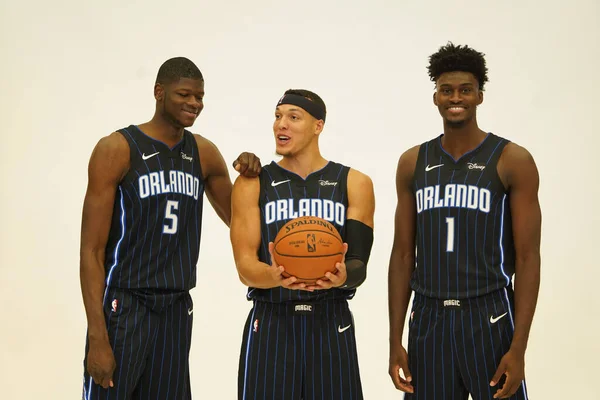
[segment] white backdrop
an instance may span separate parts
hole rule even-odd
[[[286,88],[307,88],[320,94],[328,106],[328,121],[320,141],[323,156],[350,165],[373,177],[377,202],[375,240],[367,280],[350,304],[355,316],[365,399],[400,399],[388,376],[387,267],[392,241],[395,200],[395,166],[401,152],[442,132],[441,118],[432,103],[433,86],[426,73],[427,57],[448,41],[470,45],[487,55],[490,79],[478,117],[480,127],[509,138],[532,151],[541,173],[540,196],[543,214],[541,290],[526,360],[526,375],[531,399],[597,399],[599,313],[597,248],[599,216],[597,124],[600,60],[599,4],[597,0],[549,1],[354,1],[177,1],[168,6],[166,1],[1,1],[0,28],[2,92],[0,107],[2,144],[0,148],[1,178],[0,302],[3,316],[0,327],[0,399],[71,399],[80,397],[86,321],[79,288],[79,231],[89,155],[98,138],[124,126],[149,120],[154,111],[153,84],[160,63],[173,56],[187,56],[199,66],[206,78],[205,109],[192,130],[213,139],[229,163],[243,150],[254,151],[265,163],[273,159],[272,120],[274,105]],[[193,398],[235,399],[242,327],[250,306],[235,271],[227,229],[207,205],[199,267],[199,286],[192,291],[196,311],[191,358]]]

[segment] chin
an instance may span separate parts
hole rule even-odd
[[[449,125],[455,127],[461,127],[465,125],[469,120],[468,118],[459,118],[461,119],[453,118],[445,118],[445,122]]]
[[[197,118],[197,116],[193,117],[186,115],[168,114],[168,119],[173,122],[171,123],[178,128],[188,128],[194,125],[195,122]]]
[[[188,128],[193,126],[195,122],[195,118],[194,120],[186,120],[178,121],[179,124],[184,128]]]
[[[291,149],[282,149],[277,146],[276,145],[275,153],[280,156],[289,156],[293,155],[293,153]]]

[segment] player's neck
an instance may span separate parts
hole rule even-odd
[[[281,161],[278,162],[279,165],[287,170],[292,172],[304,178],[305,178],[312,173],[321,169],[327,165],[328,161],[322,157],[319,151],[306,152],[290,156],[284,156]]]
[[[139,125],[139,128],[147,135],[166,144],[170,147],[172,147],[181,141],[184,132],[184,128],[177,127],[168,121],[155,115],[149,122]]]
[[[477,124],[476,120],[473,120],[463,126],[458,127],[444,122],[444,134],[441,140],[441,144],[444,150],[457,159],[468,152],[478,147],[483,141],[487,137],[487,133],[480,129]]]

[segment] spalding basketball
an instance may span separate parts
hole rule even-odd
[[[335,264],[343,260],[343,241],[335,226],[327,221],[317,217],[305,216],[291,220],[280,229],[274,241],[274,257],[277,264],[283,266],[285,270],[282,275],[286,277],[293,276],[298,278],[297,282],[314,283],[319,279],[324,278],[326,272],[336,273]]]

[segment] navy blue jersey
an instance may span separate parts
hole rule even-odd
[[[416,232],[417,262],[410,282],[414,291],[427,297],[453,299],[469,298],[486,294],[509,285],[514,272],[515,256],[508,194],[497,173],[497,164],[507,140],[489,132],[485,140],[475,149],[456,160],[441,147],[441,136],[420,146],[414,177],[414,191],[417,209]]]
[[[269,242],[273,242],[278,232],[288,221],[301,216],[314,216],[322,218],[333,224],[338,230],[345,242],[345,231],[346,213],[348,205],[347,190],[347,177],[350,168],[340,164],[330,161],[325,167],[318,171],[311,173],[305,180],[296,174],[281,167],[274,162],[264,166],[260,174],[260,192],[259,205],[261,213],[261,242],[258,254],[260,261],[270,265],[271,261],[268,246]],[[355,290],[344,290],[340,289],[320,290],[312,292],[293,290],[278,287],[270,289],[249,288],[248,299],[253,299],[275,303],[293,301],[304,301],[349,298],[354,296]]]
[[[199,253],[204,186],[198,149],[194,136],[186,130],[182,140],[172,148],[146,135],[135,125],[119,130],[130,146],[130,168],[117,189],[111,226],[106,249],[106,283],[108,287],[137,290],[144,293],[165,293],[190,290],[196,284],[196,266]]]

